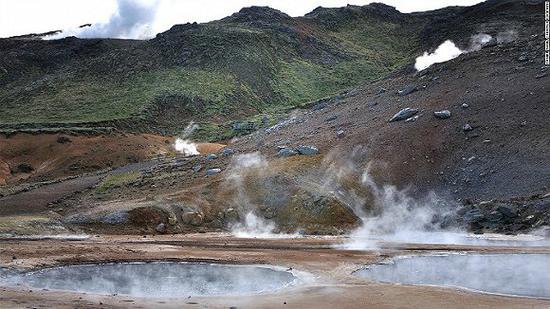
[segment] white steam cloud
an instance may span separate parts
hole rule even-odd
[[[400,190],[395,186],[387,184],[382,185],[376,184],[371,175],[369,166],[362,176],[362,184],[369,189],[373,197],[373,213],[369,216],[359,216],[362,222],[362,226],[351,234],[351,241],[344,246],[349,249],[356,249],[375,248],[378,241],[391,241],[416,243],[426,241],[430,243],[440,242],[443,234],[439,221],[451,212],[446,201],[441,200],[435,193],[431,192],[422,199],[413,198],[405,189]]]
[[[376,183],[371,174],[373,163],[368,163],[366,167],[357,165],[357,159],[367,156],[367,149],[357,146],[352,152],[346,155],[336,151],[329,153],[322,164],[325,171],[323,189],[324,194],[332,196],[354,213],[361,223],[360,227],[350,234],[350,240],[344,244],[342,248],[356,250],[376,248],[380,241],[410,242],[415,243],[424,240],[428,242],[440,242],[440,239],[434,239],[450,231],[444,231],[439,222],[450,213],[449,203],[441,199],[433,192],[422,198],[414,198],[407,189],[400,189],[393,185]],[[349,181],[360,184],[360,188],[346,185]]]
[[[180,137],[175,140],[174,149],[178,152],[182,153],[186,156],[190,156],[199,155],[200,153],[197,148],[197,145],[187,138],[198,128],[198,125],[193,122],[190,122]]]
[[[70,36],[75,36],[81,38],[109,38],[132,39],[146,39],[154,36],[152,25],[155,19],[159,2],[158,0],[145,1],[127,0],[117,0],[118,9],[110,18],[106,23],[94,24],[88,27],[65,29],[60,33],[50,36],[44,38],[47,39],[58,39]]]
[[[429,67],[435,63],[440,63],[448,61],[454,59],[464,52],[456,46],[452,41],[448,40],[443,43],[432,53],[424,52],[424,54],[416,59],[415,66],[415,70],[421,71]]]
[[[264,156],[257,152],[235,156],[227,177],[227,186],[232,189],[234,193],[234,197],[231,203],[234,208],[238,209],[240,213],[246,213],[245,217],[239,222],[233,224],[230,228],[232,232],[236,237],[253,238],[272,238],[291,237],[294,235],[282,234],[276,233],[277,227],[275,223],[269,220],[265,219],[257,212],[259,205],[255,205],[250,198],[250,194],[245,183],[245,178],[248,172],[263,173],[268,167],[268,162]]]
[[[472,36],[470,39],[470,44],[468,48],[464,50],[457,47],[453,41],[447,40],[440,45],[433,53],[424,52],[422,56],[417,57],[415,63],[415,68],[417,71],[421,71],[436,63],[442,63],[453,59],[462,54],[477,51],[479,50],[494,40],[492,36],[484,33],[480,33]],[[500,33],[497,37],[496,42],[501,43],[509,42],[515,39],[515,31],[507,31]]]

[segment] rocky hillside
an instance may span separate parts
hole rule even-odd
[[[434,48],[448,37],[464,45],[472,34],[482,31],[495,35],[504,28],[521,31],[533,26],[539,10],[531,1],[492,1],[468,8],[448,8],[426,13],[404,14],[386,5],[349,6],[335,9],[318,8],[303,17],[293,18],[279,11],[265,7],[246,8],[222,20],[201,24],[178,25],[148,41],[69,38],[51,41],[23,38],[0,39],[0,129],[17,129],[115,127],[129,131],[177,133],[191,120],[203,123],[202,139],[231,138],[231,120],[247,120],[259,123],[258,113],[264,115],[264,125],[273,124],[279,115],[288,109],[335,94],[367,81],[376,80],[409,64],[424,50]]]
[[[359,216],[379,214],[384,205],[398,205],[410,212],[428,205],[438,213],[429,224],[454,224],[478,232],[527,232],[550,226],[550,143],[550,86],[550,71],[543,63],[544,51],[542,1],[490,1],[468,8],[450,8],[426,13],[404,14],[381,4],[335,9],[318,9],[298,19],[268,8],[249,8],[224,19],[201,25],[179,25],[149,41],[64,39],[50,42],[26,38],[0,40],[1,54],[0,122],[3,130],[25,130],[0,138],[0,206],[0,232],[52,231],[129,233],[227,230],[251,213],[276,225],[279,231],[340,234],[360,224]],[[187,157],[172,150],[173,137],[119,131],[178,132],[190,119],[201,121],[200,138],[226,140],[228,144],[199,144],[201,155]],[[415,55],[434,48],[450,38],[470,52],[417,73],[412,66]],[[471,50],[472,37],[483,32],[495,39]],[[251,134],[228,139],[239,131]],[[454,216],[438,216],[450,209]],[[382,197],[390,202],[380,206]]]

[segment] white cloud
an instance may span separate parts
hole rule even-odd
[[[59,29],[70,29],[86,23],[105,24],[117,13],[117,0],[0,0],[0,37],[43,32]],[[147,20],[148,14],[140,15],[147,23],[148,30],[153,34],[167,30],[174,24],[190,22],[205,22],[225,17],[245,7],[254,5],[269,6],[280,10],[292,16],[301,16],[318,6],[331,7],[340,7],[348,4],[363,5],[376,1],[367,0],[222,0],[127,0],[123,3],[132,7],[150,6],[153,2],[159,4],[151,9],[154,13],[154,18]],[[471,5],[482,1],[479,0],[431,0],[419,1],[397,0],[378,0],[396,7],[403,12],[407,12],[434,9],[450,5]],[[124,21],[137,21],[132,17],[121,16]],[[122,34],[109,34],[128,38],[128,33]]]

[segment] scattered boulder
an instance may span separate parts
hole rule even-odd
[[[250,133],[256,130],[257,130],[257,124],[251,121],[241,122],[242,121],[237,121],[233,123],[233,129],[235,133],[240,134],[245,134]]]
[[[192,170],[196,173],[197,173],[202,169],[202,165],[198,164],[194,166],[193,165]]]
[[[203,223],[203,218],[204,220],[203,214],[199,212],[186,212],[181,215],[182,221],[183,223],[188,225],[199,226]]]
[[[217,174],[221,172],[221,169],[219,168],[211,168],[206,171],[206,176],[211,176]]]
[[[226,157],[229,156],[233,155],[237,152],[234,149],[230,148],[225,148],[221,151],[221,155]]]
[[[345,134],[344,130],[338,130],[336,133],[336,137],[340,139],[345,137]]]
[[[528,60],[528,59],[527,55],[523,54],[518,58],[518,61],[523,62]]]
[[[334,115],[335,116],[332,116],[326,119],[326,122],[330,122],[336,120],[338,116]]]
[[[233,208],[229,208],[224,211],[224,218],[226,222],[238,222],[239,220],[239,215],[237,211]]]
[[[155,229],[158,233],[165,233],[166,231],[166,227],[164,223],[161,223],[157,225]]]
[[[476,223],[481,221],[485,218],[484,217],[480,210],[476,208],[474,208],[464,213],[463,218],[465,222],[470,223]]]
[[[463,129],[464,132],[472,131],[473,129],[473,127],[469,124],[465,124],[462,129]]]
[[[434,116],[439,119],[447,119],[451,117],[451,112],[448,110],[441,110],[443,111],[438,111],[434,112]]]
[[[405,96],[410,94],[418,90],[418,88],[414,85],[409,85],[405,87],[397,92],[399,96]]]
[[[215,154],[209,154],[206,158],[207,161],[209,161],[217,159],[219,157]]]
[[[72,142],[68,137],[64,136],[59,136],[57,139],[57,143],[62,144],[64,144]]]
[[[324,108],[328,107],[328,105],[326,101],[326,99],[320,99],[312,108],[312,110],[317,111],[324,109]]]
[[[405,122],[415,122],[419,117],[419,115],[416,115],[412,117],[406,119]]]
[[[279,150],[277,154],[278,157],[288,157],[298,155],[298,152],[292,149],[287,148],[283,148]]]
[[[128,212],[124,211],[117,211],[119,212],[109,213],[99,218],[99,222],[106,224],[116,225],[120,224],[124,224],[128,222],[129,220],[129,216]]]
[[[398,121],[407,119],[413,116],[418,113],[418,109],[410,108],[408,107],[401,110],[392,117],[389,121],[390,122]]]
[[[503,215],[505,217],[509,219],[516,218],[517,216],[517,212],[511,208],[510,207],[502,206],[498,206],[496,209],[496,211]]]
[[[303,155],[315,155],[319,153],[319,151],[317,147],[313,146],[299,145],[301,146],[296,147],[296,151],[300,154]]]
[[[460,106],[464,109],[465,109],[469,107],[470,106],[466,103],[464,103]]]

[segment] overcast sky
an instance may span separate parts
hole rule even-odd
[[[66,30],[66,35],[70,34],[82,37],[105,37],[138,38],[150,36],[168,29],[175,24],[190,22],[204,22],[219,19],[229,15],[245,7],[254,5],[269,6],[280,10],[292,16],[301,16],[319,6],[328,7],[339,7],[348,4],[363,5],[373,2],[381,2],[394,6],[399,10],[403,12],[421,11],[435,9],[451,5],[459,5],[466,6],[481,2],[480,0],[380,0],[376,1],[360,0],[0,0],[0,37],[4,37],[32,33],[39,33],[59,29]],[[86,23],[93,23],[95,28],[83,32],[75,27]]]

